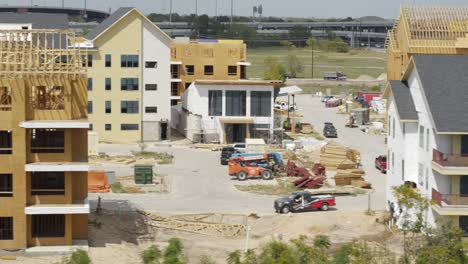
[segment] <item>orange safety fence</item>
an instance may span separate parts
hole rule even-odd
[[[105,193],[110,192],[111,187],[110,186],[107,179],[105,171],[89,171],[88,174],[88,192],[95,193]]]

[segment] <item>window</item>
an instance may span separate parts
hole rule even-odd
[[[105,57],[105,67],[111,67],[112,65],[112,58],[110,54],[106,54]]]
[[[31,151],[33,153],[64,153],[65,135],[64,130],[48,129],[32,129],[30,133],[30,137]]]
[[[61,110],[65,109],[65,92],[63,86],[31,86],[31,106],[33,109],[46,110]]]
[[[175,106],[178,105],[178,101],[176,98],[175,100],[171,100],[171,103],[170,101],[171,106]]]
[[[111,101],[105,101],[105,112],[106,114],[110,114],[112,112],[111,105]]]
[[[271,103],[271,92],[269,91],[251,91],[251,116],[258,117],[270,117],[271,115],[272,108]]]
[[[402,123],[402,129],[403,137],[405,137],[406,131],[406,123]]]
[[[179,83],[173,82],[171,84],[171,96],[179,96]]]
[[[186,74],[189,75],[194,75],[195,67],[194,65],[187,65],[185,66],[186,72]]]
[[[214,73],[214,66],[212,65],[205,65],[204,68],[204,75],[213,75]]]
[[[88,131],[89,129],[89,131],[93,131],[93,124],[90,124],[89,127]]]
[[[31,217],[32,233],[32,237],[65,237],[65,215],[32,215]]]
[[[8,154],[12,154],[12,131],[0,131],[0,155]]]
[[[145,68],[157,68],[157,61],[146,61],[145,64]]]
[[[394,153],[392,152],[391,162],[392,164],[392,171],[394,171],[394,164],[395,166],[394,157]]]
[[[121,124],[121,130],[137,130],[139,129],[139,125],[137,124]]]
[[[426,190],[430,189],[429,188],[429,171],[427,167],[426,166],[425,176],[425,180]]]
[[[157,113],[157,107],[145,107],[145,113]]]
[[[105,78],[105,89],[106,91],[110,91],[111,89],[111,78]]]
[[[128,67],[139,67],[139,56],[137,55],[121,55],[121,67],[127,68]]]
[[[105,124],[105,130],[107,131],[111,131],[112,129],[112,125],[110,124]]]
[[[421,126],[420,124],[419,129],[419,147],[424,149],[424,126]]]
[[[145,90],[148,91],[156,91],[157,89],[157,84],[145,84]]]
[[[392,130],[392,134],[394,139],[395,137],[395,118],[393,118],[392,122],[393,120],[392,124],[393,122],[392,127],[393,125]]]
[[[88,91],[92,91],[93,89],[93,80],[92,78],[88,78],[88,80],[87,87]]]
[[[402,181],[404,181],[405,175],[405,160],[402,160]]]
[[[12,180],[12,174],[0,174],[0,197],[13,197]]]
[[[424,182],[424,165],[422,163],[418,163],[418,184],[421,186],[423,186]]]
[[[88,101],[88,114],[92,114],[93,112],[93,102],[92,101]]]
[[[391,133],[391,122],[392,118],[389,114],[388,119],[388,136],[389,136],[393,135]]]
[[[226,91],[226,116],[245,116],[246,114],[246,91]]]
[[[209,98],[209,103],[208,108],[209,116],[222,116],[222,100],[223,92],[218,90],[219,91],[210,90],[208,93]]]
[[[65,177],[64,172],[32,172],[31,175],[31,195],[65,195]]]
[[[88,67],[92,67],[93,65],[93,56],[92,54],[88,54],[87,57],[87,65]]]
[[[11,111],[12,109],[12,102],[11,91],[11,87],[0,86],[0,111]]]
[[[121,113],[133,114],[138,113],[139,113],[139,102],[137,101],[121,101]]]
[[[426,129],[426,151],[429,151],[430,139],[430,130],[428,129]]]
[[[139,82],[138,78],[121,78],[121,90],[132,91],[138,90],[139,88]]]
[[[231,76],[236,76],[237,74],[237,66],[228,66],[228,75]]]
[[[13,240],[13,217],[0,217],[0,240]]]
[[[468,236],[468,216],[459,216],[459,228],[462,230],[463,234],[464,237]]]

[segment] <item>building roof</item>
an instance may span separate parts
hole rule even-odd
[[[32,24],[32,29],[67,29],[69,23],[67,14],[59,14],[37,13],[2,13],[0,16],[0,23],[13,24]]]
[[[171,38],[161,30],[151,21],[144,15],[135,8],[133,7],[121,7],[113,13],[90,32],[84,37],[89,40],[94,40],[104,33],[116,23],[130,13],[130,12],[135,11],[137,12],[152,25],[160,31],[162,35],[166,37],[168,40],[172,41],[172,38]]]
[[[396,107],[401,120],[418,120],[418,116],[416,110],[415,105],[410,92],[409,88],[405,82],[399,81],[389,81],[389,83],[393,96],[395,100]]]
[[[270,85],[276,86],[281,85],[284,83],[282,81],[278,80],[197,80],[193,83],[197,84],[208,85],[259,85],[272,86]]]
[[[468,74],[465,73],[468,66],[468,56],[456,55],[414,55],[412,58],[415,68],[419,75],[422,86],[423,92],[430,110],[434,123],[438,132],[443,133],[468,133],[468,111],[466,107],[468,100]]]

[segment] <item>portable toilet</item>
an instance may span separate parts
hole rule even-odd
[[[153,166],[151,165],[135,165],[134,168],[134,178],[135,184],[152,184],[153,182]]]

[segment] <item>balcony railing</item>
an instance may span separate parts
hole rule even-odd
[[[466,194],[442,194],[437,191],[438,190],[432,189],[432,199],[435,203],[436,204],[442,207],[447,206],[453,206],[457,207],[462,206],[468,206],[468,195]]]
[[[441,166],[446,167],[468,167],[468,156],[462,155],[449,154],[443,153],[435,149],[433,149],[433,162],[434,162]]]

